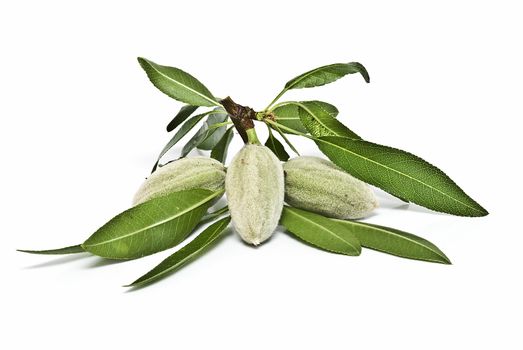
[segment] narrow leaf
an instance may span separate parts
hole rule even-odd
[[[339,136],[357,139],[361,139],[360,137],[335,118],[332,117],[328,110],[325,109],[323,105],[318,103],[318,101],[306,101],[298,103],[300,120],[310,134],[315,137],[328,136]]]
[[[299,104],[304,102],[289,101],[281,103],[275,108],[272,111],[275,117],[275,121],[282,125],[303,133],[307,133],[308,131],[304,126],[300,119],[300,109]],[[331,118],[336,118],[339,112],[337,108],[331,104],[321,101],[313,101],[317,107],[328,113]]]
[[[222,215],[228,212],[229,210],[228,206],[225,206],[212,212],[208,213],[201,219],[200,223],[204,223],[216,219]]]
[[[205,123],[207,124],[209,130],[207,134],[204,139],[197,144],[197,149],[208,150],[212,150],[221,139],[225,133],[227,128],[225,125],[217,128],[212,128],[214,125],[225,122],[228,118],[228,114],[223,110],[219,110],[215,113],[211,113],[208,117]]]
[[[181,157],[186,157],[190,152],[193,149],[202,141],[203,141],[208,133],[208,126],[205,122],[201,127],[191,138],[184,146],[181,153]]]
[[[285,135],[279,127],[275,124],[269,124],[270,129],[271,127],[275,129],[278,133],[284,140],[287,145],[291,148],[293,152],[300,156],[300,155],[296,148],[295,147]]]
[[[156,170],[161,159],[171,148],[175,145],[205,116],[211,112],[207,112],[194,116],[185,122],[181,127],[164,147],[160,153],[153,167],[152,172]]]
[[[206,251],[221,235],[227,227],[230,221],[230,217],[226,217],[218,221],[211,225],[199,234],[196,238],[176,252],[164,260],[158,265],[150,271],[125,287],[134,287],[144,285],[159,279],[180,268]]]
[[[422,238],[412,234],[392,228],[356,221],[330,219],[343,225],[357,237],[363,247],[406,258],[446,264],[452,264],[447,256],[436,246],[430,242]]]
[[[81,253],[85,252],[81,245],[73,245],[75,246],[70,246],[62,248],[46,250],[23,250],[19,249],[16,251],[33,254],[54,255],[71,254],[77,253]]]
[[[299,238],[308,243],[321,249],[336,253],[348,255],[360,255],[361,251],[361,247],[358,240],[351,230],[339,223],[317,214],[302,210],[285,206],[283,210],[280,222],[287,230]]]
[[[167,131],[170,132],[175,129],[181,124],[197,110],[198,106],[186,105],[181,108],[177,114],[171,121],[167,126]]]
[[[489,213],[471,198],[453,181],[442,171],[417,156],[401,150],[365,141],[333,136],[326,136],[315,140],[319,148],[330,160],[343,169],[363,181],[383,189],[391,194],[433,210],[461,216],[484,216]]]
[[[272,132],[270,127],[268,127],[269,133],[268,138],[265,144],[265,146],[269,148],[278,158],[281,161],[286,161],[289,159],[289,155],[286,151],[284,147],[279,140],[275,138]]]
[[[348,74],[360,73],[368,84],[370,80],[368,73],[363,65],[357,62],[351,62],[349,63],[340,63],[328,65],[316,68],[300,75],[292,79],[286,83],[285,88],[287,90],[301,88],[307,88],[321,86],[335,81],[343,77]]]
[[[150,200],[123,212],[112,219],[94,233],[81,245],[85,250],[102,257],[113,259],[131,259],[143,257],[172,247],[182,242],[200,221],[215,198],[221,196],[223,192],[214,192],[202,189],[189,190],[177,192]]]
[[[233,132],[233,126],[226,131],[226,132],[221,139],[212,150],[211,153],[211,158],[213,158],[225,164],[226,159],[229,145],[234,135]]]
[[[155,87],[170,97],[185,103],[195,106],[220,106],[209,90],[193,76],[177,68],[159,65],[144,58],[138,57],[139,63],[146,73],[148,77]]]

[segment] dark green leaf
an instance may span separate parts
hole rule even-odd
[[[461,216],[484,216],[489,213],[465,193],[459,186],[440,170],[417,156],[401,150],[365,141],[333,136],[327,136],[316,139],[317,144],[322,152],[332,161],[341,168],[363,181],[378,187],[394,195],[433,210]]]
[[[173,272],[205,252],[221,235],[227,227],[230,221],[230,217],[226,217],[218,221],[211,225],[199,234],[196,238],[176,252],[164,260],[158,265],[150,271],[129,285],[127,286],[130,287],[141,286],[164,277],[168,274]]]
[[[198,106],[186,105],[181,108],[177,114],[171,121],[167,126],[167,131],[169,132],[173,130],[179,126],[181,124],[197,110]]]
[[[300,109],[299,105],[306,102],[289,101],[281,103],[272,111],[275,117],[275,121],[280,124],[300,132],[303,133],[307,133],[308,131],[304,126],[300,119]],[[309,101],[310,103],[314,102],[315,106],[328,114],[331,118],[336,118],[338,114],[338,109],[334,106],[328,103],[320,101]]]
[[[358,240],[351,230],[347,229],[344,225],[333,221],[323,216],[313,213],[295,208],[284,206],[280,222],[286,229],[302,240],[312,245],[327,251],[348,255],[359,255],[361,252],[361,247]]]
[[[213,158],[221,162],[221,163],[225,163],[227,155],[229,145],[234,135],[233,132],[233,126],[226,131],[226,132],[221,139],[212,150],[211,153],[211,158]]]
[[[172,247],[182,242],[200,221],[214,199],[223,194],[223,192],[214,192],[202,189],[189,190],[177,192],[150,200],[123,212],[112,219],[99,229],[81,245],[85,250],[102,257],[113,259],[131,259],[143,257]]]
[[[392,228],[355,221],[330,219],[343,225],[357,237],[362,246],[386,253],[406,258],[446,264],[452,264],[447,257],[439,248],[430,242],[418,236]]]
[[[146,73],[151,82],[161,91],[172,98],[194,106],[220,106],[209,90],[193,76],[177,68],[159,65],[144,58],[138,57],[139,63]]]
[[[316,68],[300,75],[287,82],[285,86],[286,90],[301,88],[307,88],[321,86],[335,81],[348,74],[360,73],[368,84],[370,80],[368,73],[363,65],[357,62],[351,62],[349,63],[340,63],[328,65]]]
[[[194,116],[185,122],[161,151],[156,162],[153,167],[152,172],[154,172],[158,166],[159,162],[164,155],[177,143],[205,116],[211,112],[207,112]]]
[[[202,141],[198,143],[197,148],[204,150],[212,150],[221,139],[225,133],[227,128],[225,125],[217,128],[209,129],[214,125],[225,122],[228,118],[228,114],[222,110],[220,110],[215,113],[211,113],[207,118],[206,123],[208,127],[208,133]]]
[[[310,134],[315,137],[328,136],[341,136],[356,139],[360,139],[360,137],[335,118],[332,117],[330,111],[317,101],[303,101],[305,102],[298,103],[300,119],[302,123]]]
[[[81,245],[73,245],[75,246],[70,246],[62,248],[57,249],[43,250],[16,250],[18,251],[33,254],[54,255],[69,254],[80,253],[85,252]]]
[[[284,147],[279,140],[275,138],[270,128],[270,127],[268,128],[269,132],[268,138],[265,144],[265,146],[269,148],[278,158],[281,161],[286,161],[290,158]]]

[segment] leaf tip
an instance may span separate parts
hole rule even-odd
[[[484,208],[480,206],[480,210],[481,214],[477,216],[479,216],[481,217],[489,215],[489,212]]]
[[[448,265],[452,265],[452,263],[450,259],[443,253],[442,252],[440,256],[441,260],[437,261],[440,262],[441,264]]]
[[[150,61],[145,58],[139,56],[138,58],[137,56],[137,60],[140,66],[145,70],[147,65],[151,64],[150,63]]]

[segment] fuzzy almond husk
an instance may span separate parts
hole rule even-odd
[[[345,219],[356,219],[366,217],[378,206],[378,202],[371,188],[365,183],[355,178],[326,159],[309,156],[301,156],[290,160],[284,164],[285,178],[285,202],[294,207],[315,212],[332,218]]]
[[[213,191],[223,190],[225,179],[225,168],[222,163],[214,159],[205,157],[195,157],[191,158],[183,158],[169,163],[161,167],[148,177],[138,190],[133,199],[133,206],[157,197],[179,191],[200,188],[207,189]]]
[[[284,199],[284,177],[282,164],[269,148],[258,144],[247,144],[236,155],[228,168],[225,183],[226,193],[232,221],[235,229],[244,241],[250,244],[257,245],[268,239],[272,234],[277,226],[281,215]]]

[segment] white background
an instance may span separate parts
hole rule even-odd
[[[1,349],[107,349],[111,348],[192,349],[349,349],[521,349],[522,302],[521,271],[521,149],[522,91],[521,14],[516,1],[359,1],[284,2],[172,1],[3,1],[0,8],[1,224]],[[411,261],[367,250],[359,257],[340,256],[316,250],[278,231],[269,242],[256,249],[244,245],[232,232],[209,253],[168,278],[145,289],[129,292],[123,287],[167,256],[169,251],[127,263],[112,263],[87,255],[60,257],[34,256],[15,252],[15,248],[44,249],[79,243],[111,217],[130,206],[130,200],[169,137],[164,128],[181,104],[163,95],[150,84],[135,57],[144,56],[159,63],[179,67],[196,76],[217,96],[231,95],[237,102],[259,109],[264,107],[289,79],[311,68],[335,62],[360,61],[370,70],[370,85],[354,74],[325,87],[288,92],[287,99],[321,99],[335,104],[341,112],[339,118],[368,140],[411,151],[443,169],[491,214],[484,218],[463,218],[433,213],[413,205],[408,208],[379,192],[382,207],[366,221],[399,228],[425,237],[440,247],[453,261],[451,266]],[[318,153],[313,144],[294,139],[306,155]],[[241,147],[237,137],[231,151]]]

